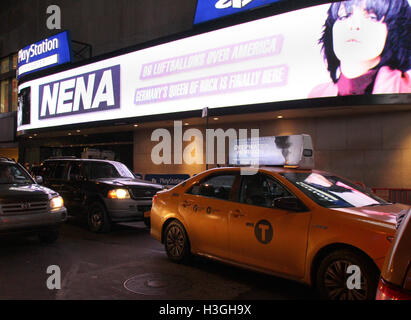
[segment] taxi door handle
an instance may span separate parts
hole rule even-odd
[[[241,210],[236,209],[236,210],[230,212],[233,217],[236,218],[245,216],[244,212],[243,214]]]
[[[182,203],[182,205],[184,208],[190,206],[191,206],[192,202],[187,200],[184,200]]]

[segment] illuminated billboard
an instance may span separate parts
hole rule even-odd
[[[23,83],[19,87],[20,98],[18,131],[107,120],[173,113],[187,111],[248,105],[314,98],[348,95],[411,94],[410,71],[409,27],[410,7],[407,0],[373,0],[374,7],[363,7],[364,1],[339,2],[306,8],[229,27],[185,38],[121,55]]]

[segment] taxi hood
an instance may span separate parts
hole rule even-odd
[[[410,206],[403,204],[386,204],[388,205],[368,206],[359,207],[341,208],[335,208],[331,209],[334,210],[350,214],[356,216],[372,223],[380,223],[387,224],[395,226],[397,222],[397,217],[402,214],[408,212],[411,208]]]

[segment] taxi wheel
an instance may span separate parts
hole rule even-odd
[[[90,231],[97,233],[106,233],[110,231],[111,227],[111,223],[108,216],[105,208],[101,203],[97,202],[94,203],[89,206],[88,217],[88,224]]]
[[[364,255],[348,249],[343,249],[331,253],[321,262],[317,274],[317,287],[321,296],[326,299],[335,300],[374,300],[376,292],[379,276],[379,272],[376,266]],[[360,277],[357,286],[355,286],[355,278],[357,270]],[[352,270],[347,269],[351,266]]]
[[[165,248],[168,258],[175,262],[182,263],[180,262],[185,262],[189,259],[190,255],[190,247],[187,235],[185,230],[182,224],[175,220],[170,223],[166,228],[164,236],[164,240]]]

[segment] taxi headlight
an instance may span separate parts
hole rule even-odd
[[[130,199],[130,195],[128,190],[126,189],[113,189],[115,190],[110,190],[108,193],[108,198],[113,199]]]
[[[53,209],[58,209],[63,207],[64,206],[64,202],[62,197],[60,196],[55,196],[57,197],[53,197],[50,201],[50,208]]]

